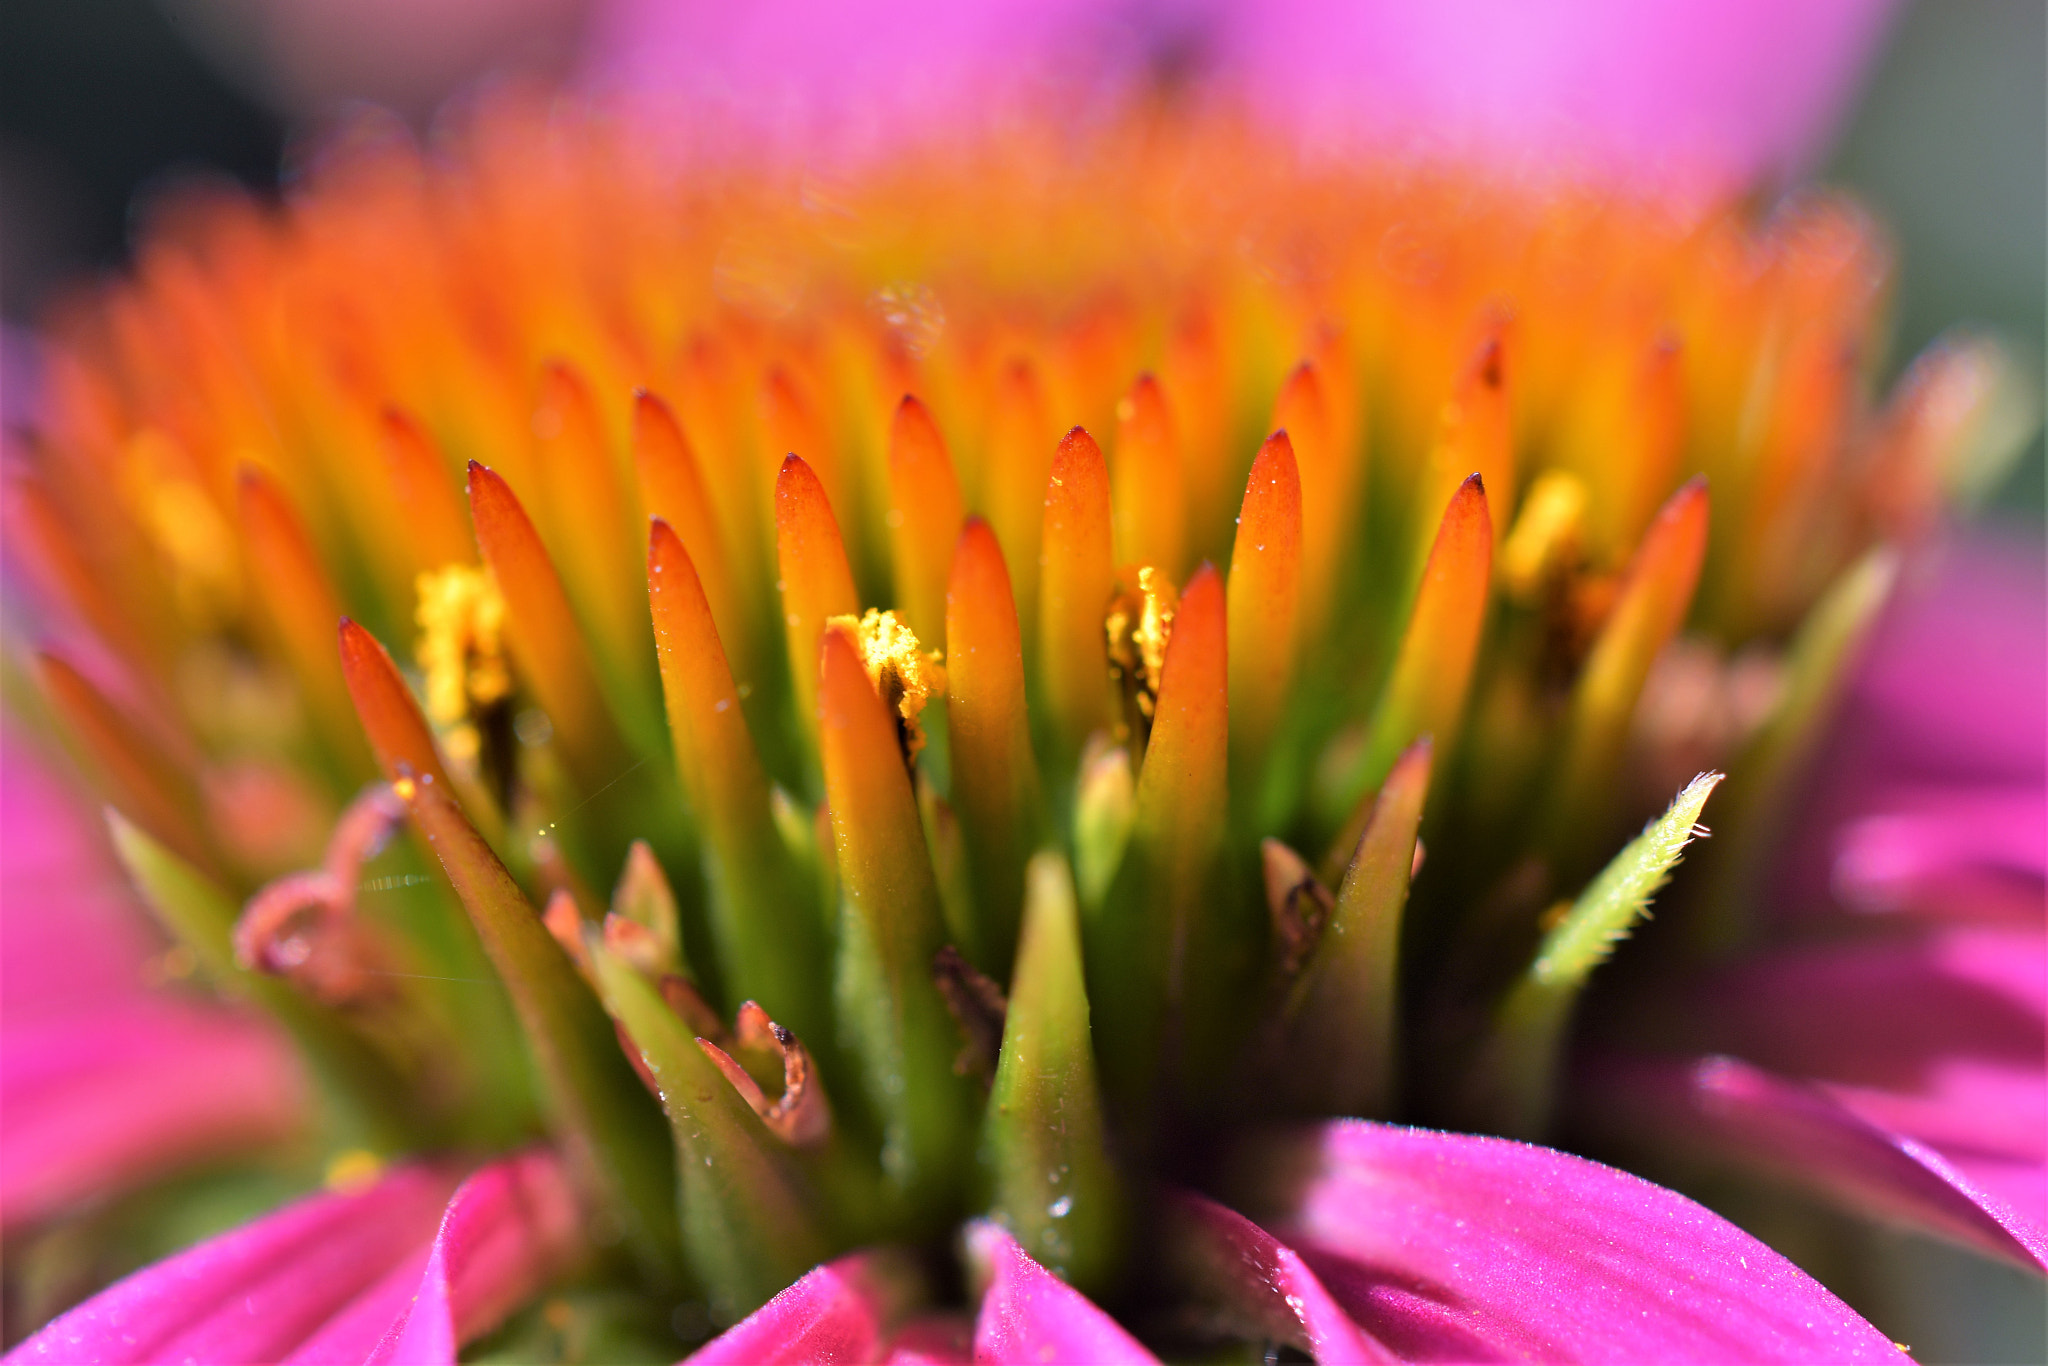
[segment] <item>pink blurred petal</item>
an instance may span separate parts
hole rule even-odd
[[[101,841],[96,820],[30,746],[11,733],[0,740],[0,974],[7,988],[0,998],[0,1230],[14,1231],[85,1202],[112,1198],[178,1168],[288,1139],[304,1126],[310,1097],[296,1057],[269,1022],[146,987],[144,973],[159,943]]]
[[[2008,784],[1910,789],[1887,795],[1885,811],[1853,820],[1837,834],[1832,880],[1836,896],[1848,909],[1874,913],[1913,912],[1985,919],[2041,919],[2048,910],[2048,790],[2037,784]]]
[[[1624,1173],[1558,1152],[1505,1140],[1342,1121],[1299,1131],[1262,1151],[1260,1182],[1279,1214],[1261,1222],[1297,1251],[1358,1324],[1408,1359],[1529,1359],[1623,1362],[1695,1360],[1904,1361],[1886,1338],[1783,1257],[1690,1200]]]
[[[0,873],[0,965],[4,965],[8,991],[0,999],[0,1024],[75,1011],[97,1002],[135,995],[143,965],[160,942],[140,913],[99,837],[91,813],[17,734],[0,732]]]
[[[495,1164],[471,1176],[456,1193],[443,1218],[411,1312],[401,1328],[395,1326],[367,1361],[373,1363],[455,1363],[457,1346],[486,1333],[569,1264],[581,1249],[581,1218],[566,1172],[552,1151],[538,1150]]]
[[[1373,0],[1339,5],[1326,0],[1216,0],[1180,5],[1004,0],[965,6],[930,0],[865,0],[851,5],[779,0],[733,7],[622,0],[601,12],[588,63],[593,82],[700,111],[709,108],[809,143],[885,143],[928,136],[1056,86],[1070,93],[1163,79],[1201,82],[1314,139],[1447,146],[1462,154],[1625,171],[1678,168],[1690,177],[1749,179],[1808,166],[1823,144],[1895,8],[1893,0],[1812,0],[1790,8],[1770,0],[1556,0],[1537,6],[1506,0]]]
[[[0,1032],[0,1230],[17,1230],[80,1204],[127,1190],[176,1167],[291,1138],[303,1128],[308,1098],[294,1059],[276,1034],[224,1012],[202,1009],[167,998],[102,1009],[89,1015],[12,1026]]]
[[[2039,929],[1971,926],[1856,943],[1807,946],[1759,956],[1697,984],[1678,1011],[1664,1013],[1684,1020],[1684,1051],[1736,1055],[1773,1071],[1853,1088],[1922,1098],[1913,1136],[1999,1153],[2022,1141],[2038,1160],[2048,1127],[2048,942]]]
[[[37,1361],[112,1364],[183,1360],[226,1363],[280,1360],[428,1241],[454,1178],[443,1168],[420,1165],[396,1169],[363,1193],[316,1195],[136,1273],[52,1322],[9,1354],[8,1365]]]
[[[1587,1070],[1583,1104],[1590,1121],[1672,1149],[1759,1169],[1793,1182],[1848,1209],[1905,1223],[2036,1270],[2048,1271],[2048,1232],[2038,1212],[2023,1213],[1998,1194],[1986,1189],[1933,1148],[1874,1123],[1820,1087],[1781,1078],[1732,1058],[1608,1061]]]
[[[582,1247],[578,1208],[560,1161],[548,1150],[536,1150],[498,1162],[471,1175],[450,1199],[431,1246],[409,1257],[339,1312],[292,1353],[291,1366],[358,1366],[362,1363],[400,1363],[410,1366],[455,1362],[459,1345],[483,1335],[567,1266]]]
[[[1398,1359],[1354,1323],[1295,1252],[1237,1213],[1191,1192],[1176,1192],[1170,1199],[1175,1220],[1170,1236],[1176,1254],[1200,1262],[1202,1287],[1223,1299],[1222,1308],[1247,1335],[1289,1342],[1324,1364],[1390,1362]]]
[[[883,1339],[901,1304],[900,1273],[887,1253],[859,1252],[817,1267],[688,1358],[688,1366],[773,1366],[812,1362],[871,1362],[880,1356]]]
[[[1679,168],[1738,179],[1801,169],[1818,153],[1890,19],[1891,0],[1813,0],[1790,6],[1771,0],[1552,0],[1538,6],[1507,0],[1373,0],[1349,5],[1320,0],[1276,0],[1226,7],[1232,19],[1220,63],[1244,76],[1258,105],[1329,136],[1413,140],[1468,153],[1542,161],[1564,157],[1623,170]]]
[[[1003,1228],[980,1219],[968,1225],[964,1235],[970,1260],[987,1280],[975,1328],[974,1359],[977,1363],[1016,1363],[1021,1366],[1052,1362],[1085,1362],[1100,1366],[1157,1366],[1157,1359],[1098,1307],[1032,1259]]]
[[[1831,739],[1818,757],[1800,831],[1786,841],[1773,902],[1786,911],[1830,911],[1838,900],[1849,908],[1972,918],[2041,918],[2048,839],[2048,574],[2038,537],[2005,537],[1982,529],[1917,565],[1883,616],[1845,696]]]

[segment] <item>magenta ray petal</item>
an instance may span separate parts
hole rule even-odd
[[[406,1260],[331,1320],[289,1358],[294,1366],[312,1366],[316,1363],[402,1363],[406,1366],[453,1366],[459,1345],[486,1333],[576,1257],[582,1242],[579,1212],[565,1172],[553,1152],[534,1150],[494,1164],[469,1177],[450,1200],[431,1248]]]
[[[307,1097],[296,1064],[277,1035],[228,1012],[139,997],[135,1001],[72,1017],[19,1022],[0,1032],[0,1230],[12,1232],[86,1201],[105,1198],[184,1164],[289,1139],[304,1123]]]
[[[1247,1335],[1289,1342],[1312,1355],[1322,1365],[1390,1362],[1398,1359],[1353,1322],[1299,1256],[1249,1220],[1212,1201],[1187,1191],[1171,1195],[1174,1252],[1198,1263],[1201,1288],[1223,1300],[1222,1308],[1248,1330]]]
[[[975,1327],[974,1362],[1034,1366],[1049,1362],[1085,1362],[1100,1366],[1157,1366],[1157,1359],[1098,1307],[1032,1259],[1007,1232],[993,1222],[978,1219],[964,1232],[969,1257],[987,1280]]]
[[[454,1180],[451,1171],[420,1164],[397,1169],[362,1193],[316,1195],[136,1273],[52,1322],[9,1354],[7,1365],[39,1361],[108,1365],[164,1361],[250,1362],[280,1360],[427,1241]]]
[[[1845,1087],[1840,1098],[1869,1117],[1941,1147],[2005,1154],[2038,1163],[2048,1160],[2048,962],[2048,940],[2038,928],[1959,926],[1864,944],[1803,947],[1758,956],[1700,982],[1676,1014],[1687,1021],[1682,1038],[1656,1039],[1657,1050],[1734,1055],[1777,1072]]]
[[[884,1250],[858,1252],[816,1267],[737,1324],[687,1358],[687,1366],[777,1366],[816,1362],[864,1363],[879,1360],[887,1332],[908,1298],[905,1272],[894,1255]]]
[[[1831,881],[1834,894],[1850,909],[1868,913],[1922,913],[1974,919],[2041,919],[2048,906],[2048,792],[2036,783],[1905,790],[1887,799],[1884,812],[1855,819],[1838,833]]]
[[[1907,1359],[1880,1333],[1785,1258],[1690,1200],[1625,1173],[1559,1152],[1507,1140],[1451,1134],[1348,1120],[1298,1130],[1253,1149],[1245,1168],[1266,1227],[1296,1250],[1355,1321],[1405,1358],[1420,1360],[1532,1359],[1601,1362],[1761,1360],[1835,1362]]]
[[[1654,1142],[1659,1148],[1757,1168],[1795,1182],[1855,1210],[1903,1222],[2032,1269],[2048,1271],[2048,1230],[1933,1148],[1870,1121],[1821,1086],[1784,1079],[1735,1059],[1719,1057],[1695,1060],[1604,1060],[1587,1068],[1580,1094],[1582,1110],[1592,1122]]]
[[[0,973],[0,1231],[13,1232],[86,1201],[108,1199],[182,1166],[290,1138],[305,1123],[308,1095],[302,1072],[280,1033],[264,1020],[145,988],[145,965],[157,942],[79,803],[20,735],[0,734]]]

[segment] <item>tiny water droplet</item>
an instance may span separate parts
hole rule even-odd
[[[1047,1207],[1048,1216],[1054,1219],[1064,1218],[1070,1213],[1073,1205],[1073,1199],[1071,1195],[1063,1195]]]

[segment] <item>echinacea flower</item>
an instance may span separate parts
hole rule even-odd
[[[392,1172],[362,1195],[317,1197],[125,1281],[29,1338],[20,1355],[451,1356],[543,1286],[565,1287],[501,1332],[709,1335],[704,1359],[1150,1360],[1152,1351],[1282,1342],[1334,1361],[1474,1357],[1881,1359],[1897,1349],[1801,1270],[1699,1205],[1621,1171],[1538,1145],[1573,1099],[1566,1048],[1581,992],[1641,920],[1730,772],[1723,858],[1675,887],[1658,952],[1689,982],[1753,938],[1754,852],[1781,812],[1894,559],[1978,455],[1999,391],[1987,350],[1879,411],[1866,382],[1888,269],[1880,236],[1853,205],[1813,196],[1774,209],[1301,153],[1247,121],[1143,104],[1087,129],[1027,119],[829,175],[786,163],[679,165],[599,119],[502,103],[432,159],[389,141],[344,142],[279,211],[219,200],[189,205],[148,240],[133,278],[80,303],[51,328],[51,407],[14,489],[14,553],[75,645],[37,653],[38,695],[105,793],[128,872],[213,983],[274,1010],[315,1066],[332,1143]],[[468,1190],[541,1171],[546,1199],[481,1240],[504,1255],[467,1280],[456,1229],[501,1227],[461,1195],[430,1231],[454,1174],[545,1133],[549,1152],[482,1166]],[[1645,731],[1682,640],[1724,725]]]

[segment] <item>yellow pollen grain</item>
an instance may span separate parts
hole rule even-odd
[[[829,619],[829,624],[850,626],[856,633],[865,670],[880,696],[894,709],[902,722],[907,756],[914,757],[924,746],[925,736],[918,716],[932,699],[946,694],[946,677],[939,651],[924,651],[912,630],[892,611],[869,608],[859,619],[847,614]]]
[[[1178,604],[1178,594],[1168,575],[1150,565],[1135,569],[1135,587],[1130,586],[1128,572],[1118,594],[1112,599],[1104,620],[1109,659],[1134,684],[1137,707],[1146,718],[1151,717],[1164,665],[1164,658]]]
[[[479,710],[502,700],[511,692],[511,681],[501,641],[506,604],[487,568],[454,563],[439,570],[421,572],[416,581],[418,638],[414,654],[425,675],[425,700],[430,717],[439,725],[458,728]]]
[[[323,1179],[325,1187],[330,1191],[341,1194],[355,1194],[375,1184],[385,1169],[385,1162],[379,1155],[366,1149],[355,1148],[338,1152],[327,1163]]]

